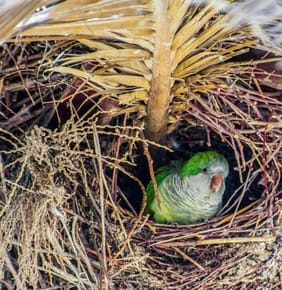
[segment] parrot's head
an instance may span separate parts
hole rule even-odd
[[[181,177],[189,176],[200,184],[197,184],[206,192],[223,194],[225,187],[225,179],[228,175],[229,171],[229,166],[227,161],[224,156],[216,152],[212,151],[208,151],[204,152],[200,152],[196,154],[192,157],[184,164],[179,173]],[[195,178],[191,177],[194,176]]]

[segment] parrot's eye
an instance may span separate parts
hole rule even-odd
[[[203,172],[206,173],[207,171],[207,167],[203,169]]]

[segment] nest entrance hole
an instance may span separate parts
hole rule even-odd
[[[190,127],[183,121],[169,137],[168,143],[174,152],[168,152],[163,149],[158,148],[160,158],[157,161],[158,166],[154,170],[162,166],[167,164],[172,160],[187,160],[196,153],[201,151],[214,150],[224,155],[229,162],[230,172],[226,180],[226,189],[223,198],[223,214],[230,214],[237,210],[249,205],[263,196],[264,188],[259,182],[262,177],[262,173],[259,174],[249,182],[248,186],[243,187],[248,174],[247,170],[242,172],[242,183],[240,180],[239,170],[233,148],[227,142],[223,142],[219,135],[203,127]],[[125,175],[120,173],[118,177],[118,186],[125,195],[125,199],[121,198],[120,205],[128,210],[133,209],[136,213],[140,212],[142,201],[142,191],[137,182]],[[137,152],[136,167],[130,169],[133,175],[137,177],[143,184],[146,187],[150,180],[148,161],[141,149]],[[246,146],[243,150],[244,155],[247,160],[251,158],[252,154],[251,150]],[[258,165],[254,161],[252,171],[258,170]]]

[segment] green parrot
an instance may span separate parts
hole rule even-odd
[[[176,222],[182,224],[189,224],[210,219],[221,209],[223,194],[225,190],[225,180],[229,172],[229,166],[227,161],[223,155],[213,151],[206,151],[204,152],[198,152],[187,161],[183,163],[177,161],[173,161],[167,166],[160,168],[157,172],[155,176],[159,194],[159,202],[156,198],[152,181],[148,185],[146,189],[147,195],[147,203],[145,209],[145,214],[150,214],[157,223],[172,223]]]

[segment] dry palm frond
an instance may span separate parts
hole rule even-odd
[[[39,17],[34,15],[35,11],[39,10],[47,4],[51,5],[58,1],[50,0],[43,0],[37,1],[27,0],[19,0],[9,1],[3,0],[5,1],[1,1],[0,6],[1,10],[0,15],[1,30],[0,35],[0,43],[2,43],[6,40],[13,36],[20,31],[25,29],[30,26],[43,22],[47,20],[47,15],[42,15],[42,12]]]
[[[144,122],[148,139],[164,143],[167,133],[169,105],[180,96],[189,94],[193,97],[195,90],[194,85],[199,82],[204,83],[207,88],[201,87],[205,92],[214,87],[226,87],[226,83],[222,79],[230,78],[230,71],[242,69],[243,64],[239,62],[229,62],[230,59],[247,52],[250,48],[258,46],[258,41],[253,39],[254,35],[249,28],[237,27],[241,23],[245,24],[248,20],[235,21],[232,27],[230,19],[234,20],[233,10],[225,3],[224,10],[228,7],[231,12],[226,15],[220,13],[223,6],[210,1],[142,1],[107,1],[98,1],[94,3],[87,1],[80,2],[69,0],[58,4],[55,9],[49,11],[48,23],[37,26],[22,32],[22,40],[56,39],[91,38],[93,41],[82,39],[81,41],[95,52],[76,56],[71,56],[61,59],[59,66],[52,67],[52,71],[71,74],[84,80],[87,85],[104,95],[110,95],[119,100],[121,104],[127,104],[131,107],[130,112],[141,111],[141,115],[148,114]],[[94,61],[93,65],[87,68],[73,70],[72,66],[90,61]],[[234,9],[240,10],[239,4]],[[276,12],[273,17],[278,17]],[[104,69],[99,68],[104,65]]]

